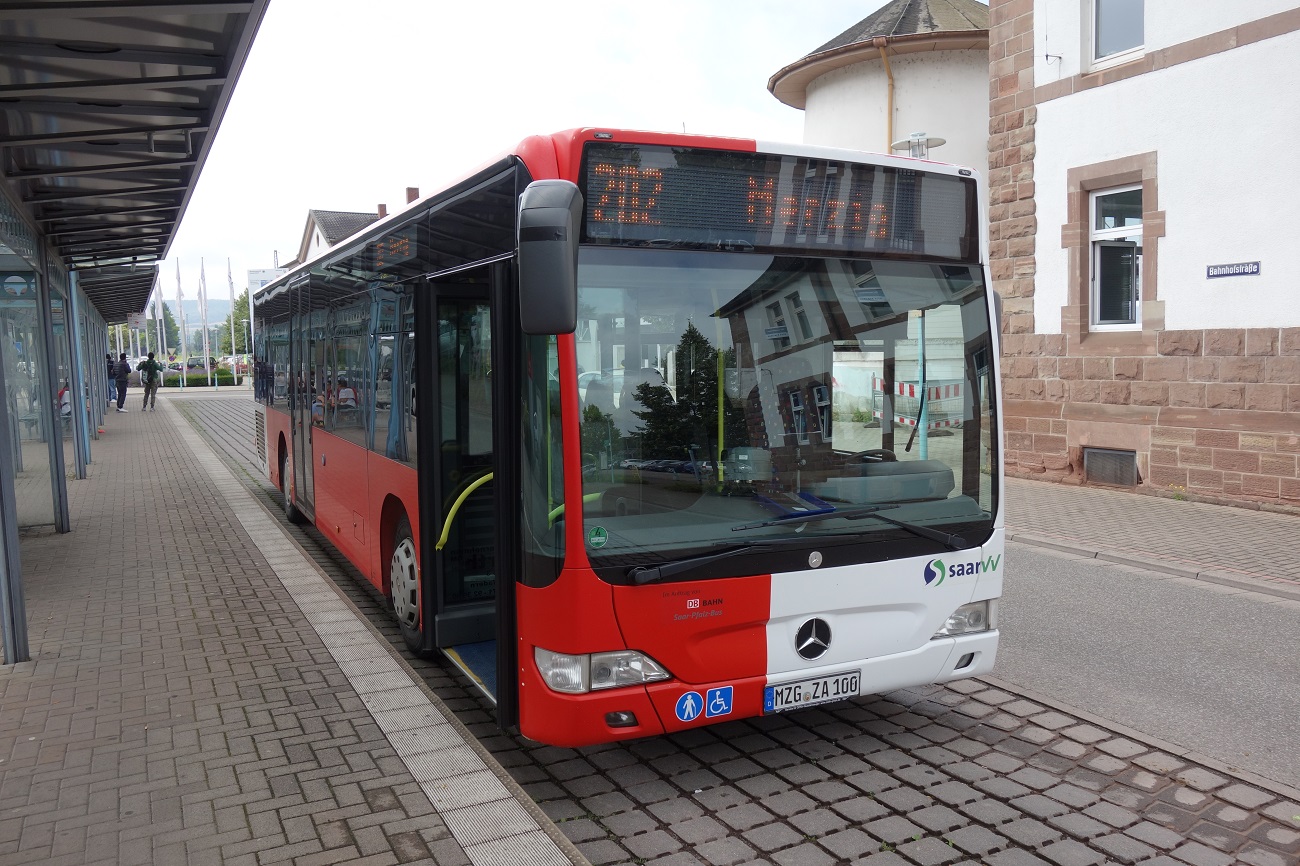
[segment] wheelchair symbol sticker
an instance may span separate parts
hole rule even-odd
[[[698,718],[703,707],[703,702],[698,692],[690,691],[680,696],[676,704],[675,711],[677,717],[680,721],[689,722]]]
[[[722,688],[709,689],[706,694],[705,716],[709,718],[732,713],[733,687],[727,686]]]

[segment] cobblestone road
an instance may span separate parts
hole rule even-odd
[[[993,679],[911,690],[792,714],[736,722],[673,736],[577,750],[541,746],[496,730],[488,703],[454,670],[408,657],[414,667],[593,864],[693,864],[853,864],[929,866],[983,862],[992,866],[1143,864],[1154,866],[1296,866],[1300,861],[1300,792],[1180,755],[1180,750],[1022,693]],[[298,540],[396,646],[401,642],[378,601],[349,577],[350,569],[309,530],[294,530]],[[214,440],[239,443],[231,425],[251,424],[251,406],[229,398],[197,398],[184,408],[201,428],[223,431]],[[270,502],[274,494],[249,470],[249,485]],[[228,459],[247,463],[249,452],[228,446]]]

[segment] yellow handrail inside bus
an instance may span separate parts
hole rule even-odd
[[[459,509],[467,497],[479,487],[493,479],[493,472],[487,472],[466,487],[454,502],[444,522],[441,536],[435,546],[435,550],[441,550],[447,542],[451,525]]]
[[[549,523],[553,523],[565,510],[565,504],[562,503],[550,511],[548,515],[548,519]],[[591,502],[597,501],[602,497],[602,493],[597,492],[584,495],[582,499],[583,504]]]

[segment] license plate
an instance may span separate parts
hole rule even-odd
[[[849,671],[788,683],[766,686],[764,696],[764,713],[773,713],[837,701],[858,696],[860,689],[860,671]]]

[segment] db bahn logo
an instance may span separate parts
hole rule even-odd
[[[818,618],[808,620],[802,624],[796,634],[795,645],[796,650],[800,656],[807,660],[814,660],[821,657],[828,651],[831,641],[831,629],[827,622]]]

